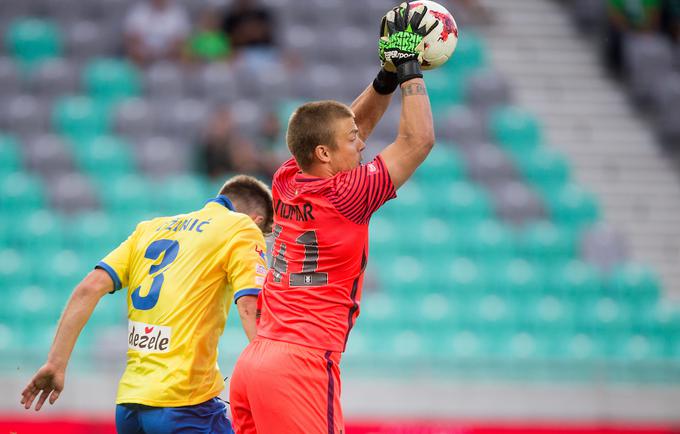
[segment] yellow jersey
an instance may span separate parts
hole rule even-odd
[[[202,209],[190,213],[141,222],[124,242],[96,265],[111,276],[116,291],[127,286],[128,324],[127,366],[119,384],[116,404],[133,403],[162,407],[174,407],[198,404],[218,395],[225,388],[217,363],[217,345],[224,328],[231,301],[245,295],[258,295],[266,276],[265,241],[262,233],[248,215],[234,212],[230,200],[223,195],[209,201]]]

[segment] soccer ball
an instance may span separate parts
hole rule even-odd
[[[435,1],[425,0],[409,2],[411,9],[423,5],[427,7],[427,11],[426,15],[423,19],[421,25],[428,29],[436,23],[436,27],[423,39],[424,47],[423,57],[421,62],[423,70],[427,70],[434,69],[444,64],[452,55],[456,47],[458,40],[458,27],[452,14],[444,7]]]

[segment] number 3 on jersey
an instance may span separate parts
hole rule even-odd
[[[147,310],[151,309],[157,304],[161,288],[164,281],[163,269],[169,265],[176,259],[179,249],[179,244],[177,240],[162,239],[152,242],[147,248],[145,254],[145,258],[156,261],[164,252],[163,258],[159,264],[150,266],[149,275],[152,275],[158,271],[162,271],[153,277],[150,290],[146,296],[140,296],[141,285],[132,292],[131,297],[133,307],[139,310]]]
[[[289,286],[295,287],[306,286],[320,286],[328,284],[328,273],[322,272],[317,272],[319,255],[319,250],[316,231],[312,231],[303,232],[296,240],[297,244],[304,246],[304,257],[301,272],[290,273],[289,278]],[[281,242],[277,255],[273,257],[272,264],[274,282],[281,282],[282,276],[288,272],[288,261],[285,256],[287,248],[286,244]],[[282,230],[281,226],[276,225],[273,230],[274,236],[278,238]]]

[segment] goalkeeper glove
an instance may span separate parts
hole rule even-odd
[[[422,4],[412,8],[409,2],[405,2],[388,12],[381,23],[381,41],[379,45],[383,55],[381,59],[385,65],[393,65],[396,69],[398,83],[402,83],[413,78],[422,78],[420,63],[422,59],[422,53],[424,49],[423,38],[436,28],[436,22],[428,29],[421,25],[422,21],[428,10],[426,6]]]

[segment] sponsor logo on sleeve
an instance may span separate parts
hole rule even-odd
[[[266,267],[260,264],[257,264],[256,267],[256,274],[261,275],[266,275],[267,272]]]
[[[259,248],[258,246],[255,246],[255,250],[258,254],[263,260],[266,260],[266,256],[264,250]]]
[[[166,326],[152,325],[133,321],[129,321],[128,328],[128,348],[147,353],[165,353],[170,350],[171,336],[171,327]]]

